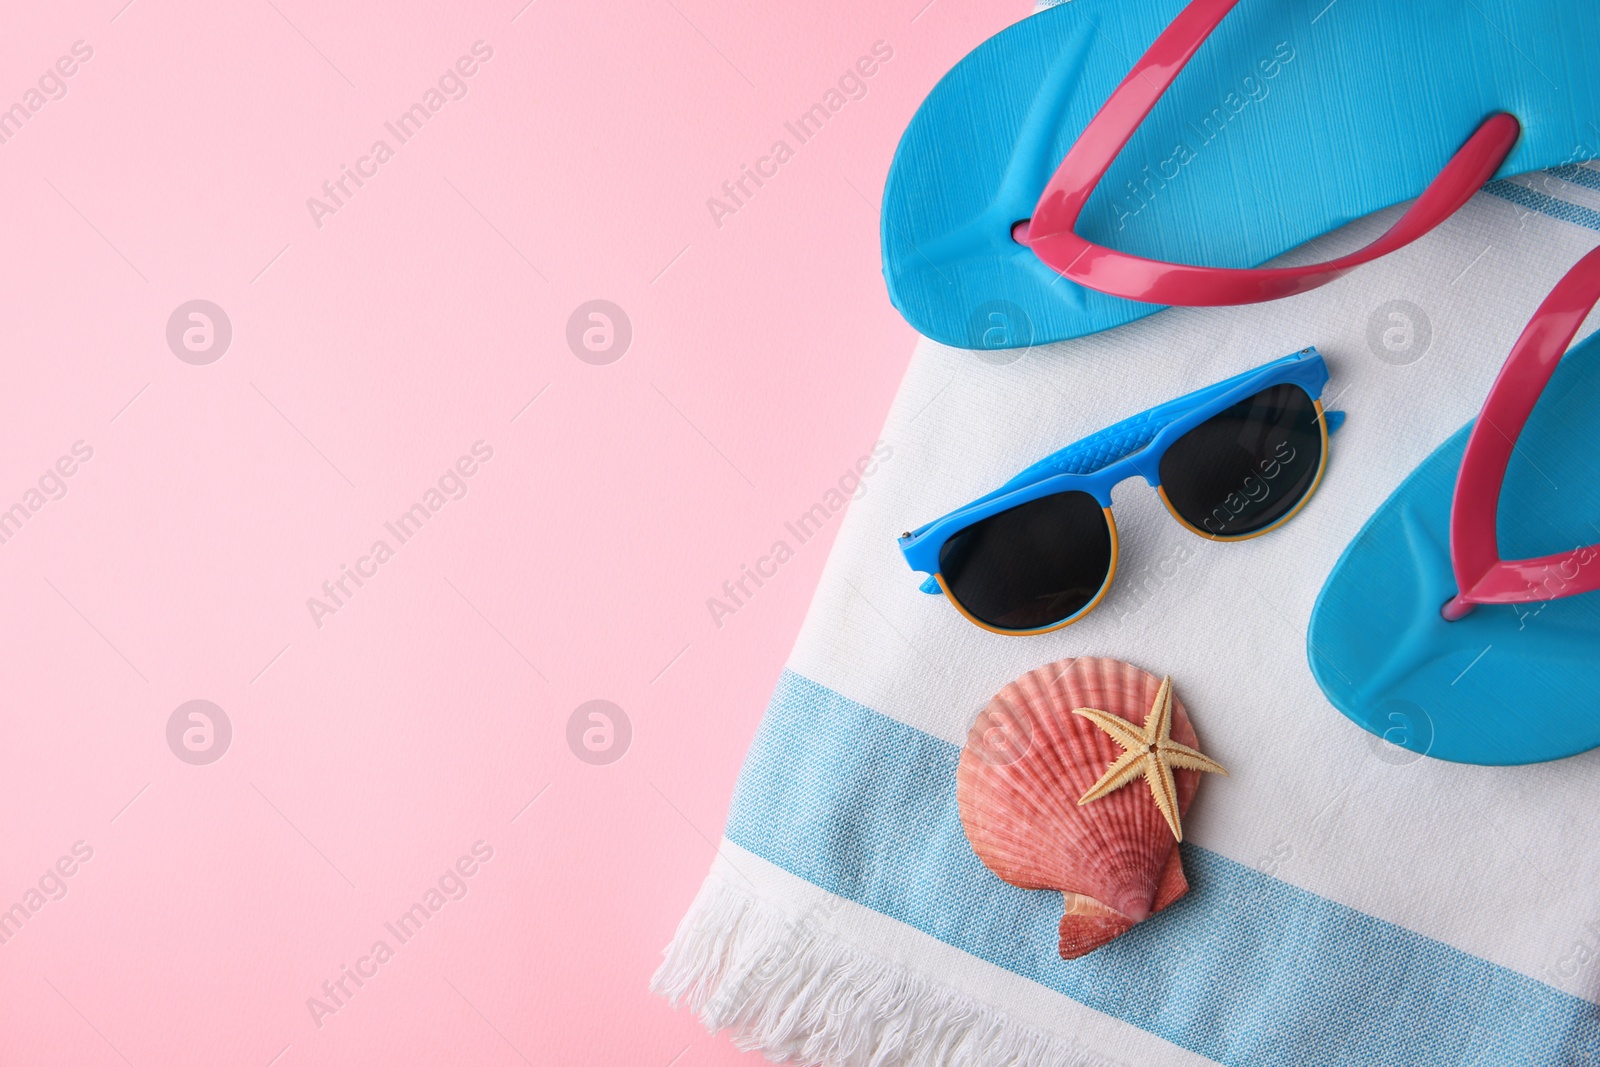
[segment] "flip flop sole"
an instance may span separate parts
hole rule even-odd
[[[1450,761],[1492,765],[1520,764],[1560,758],[1600,746],[1600,596],[1592,593],[1517,605],[1480,605],[1460,621],[1445,622],[1439,609],[1457,590],[1448,548],[1451,499],[1470,424],[1441,445],[1403,482],[1358,533],[1334,567],[1314,607],[1307,638],[1312,673],[1333,705],[1361,727],[1403,748]],[[1599,336],[1574,347],[1562,361],[1518,441],[1498,509],[1498,538],[1505,558],[1526,558],[1588,545],[1600,539],[1600,482],[1593,426],[1600,401],[1600,343]],[[1600,555],[1577,566],[1600,566]],[[1563,579],[1551,577],[1552,595]]]
[[[1244,0],[1221,23],[1140,126],[1087,203],[1077,231],[1092,242],[1148,258],[1217,267],[1253,267],[1356,219],[1416,196],[1490,113],[1508,111],[1522,123],[1522,136],[1498,173],[1502,176],[1600,157],[1600,5],[1547,0],[1333,0]],[[1074,0],[1027,18],[978,46],[936,85],[908,125],[889,172],[882,211],[883,266],[891,300],[915,329],[940,342],[964,348],[1011,348],[1056,341],[1108,329],[1159,310],[1159,306],[1111,297],[1070,283],[1010,238],[1012,224],[1028,217],[1061,158],[1135,61],[1182,8],[1183,0]]]

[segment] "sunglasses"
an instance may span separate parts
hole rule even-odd
[[[899,547],[912,569],[932,575],[920,586],[925,593],[943,593],[971,622],[994,632],[1016,635],[1045,633],[1077,621],[1098,605],[1115,577],[1119,542],[1111,507],[1112,487],[1133,476],[1144,477],[1179,524],[1197,535],[1216,541],[1244,540],[1269,532],[1292,518],[1312,496],[1326,468],[1329,434],[1343,423],[1343,412],[1324,412],[1319,398],[1329,376],[1322,356],[1312,347],[1118,422],[1034,464],[995,491],[900,538]]]

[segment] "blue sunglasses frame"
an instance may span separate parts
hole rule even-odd
[[[1213,541],[1243,541],[1275,530],[1297,514],[1314,494],[1327,467],[1329,435],[1343,423],[1344,412],[1323,410],[1320,397],[1329,377],[1325,362],[1315,347],[1310,347],[1137,414],[1065,447],[1021,472],[996,490],[900,537],[898,544],[911,569],[930,575],[920,587],[924,593],[943,594],[972,622],[993,632],[1011,635],[1046,633],[1078,621],[1100,603],[1115,578],[1119,540],[1111,508],[1111,489],[1131,477],[1141,477],[1157,491],[1170,514],[1188,530]],[[1086,606],[1060,622],[1029,630],[1000,629],[971,616],[949,592],[939,571],[940,552],[947,540],[970,525],[1003,511],[1046,496],[1075,489],[1092,495],[1105,512],[1111,538],[1112,552],[1106,580]],[[1224,410],[1279,383],[1300,385],[1313,400],[1322,436],[1321,464],[1311,485],[1290,511],[1260,531],[1230,536],[1211,533],[1189,523],[1173,509],[1159,483],[1159,460],[1171,444],[1196,426]]]

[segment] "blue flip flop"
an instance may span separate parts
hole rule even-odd
[[[1241,304],[1303,291],[1415,238],[1455,210],[1485,179],[1600,157],[1600,4],[1543,0],[1074,0],[1029,17],[978,46],[937,84],[909,123],[889,171],[882,209],[883,267],[891,299],[911,325],[936,341],[967,348],[1013,348],[1071,338],[1114,327],[1174,304]],[[1367,250],[1307,268],[1257,270],[1259,264],[1369,213],[1420,196],[1402,222]]]
[[[1563,353],[1600,294],[1600,249],[1587,254],[1551,293],[1513,349],[1477,419],[1447,440],[1400,485],[1347,546],[1315,603],[1306,641],[1312,673],[1332,704],[1361,727],[1405,749],[1450,761],[1497,765],[1553,760],[1600,746],[1600,553],[1600,456],[1593,430],[1600,407],[1600,335]]]

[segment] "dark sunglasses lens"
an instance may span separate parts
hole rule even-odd
[[[1322,461],[1323,438],[1313,400],[1301,386],[1280,383],[1222,411],[1184,434],[1167,449],[1159,464],[1160,484],[1173,511],[1190,525],[1215,537],[1238,537],[1265,530],[1291,511],[1313,487]]]
[[[1112,565],[1112,536],[1102,505],[1087,492],[1071,491],[1047,496],[1003,511],[965,528],[946,541],[940,550],[940,572],[951,595],[971,616],[996,629],[1023,631],[1050,626],[1068,619],[1092,602],[1105,583]]]

